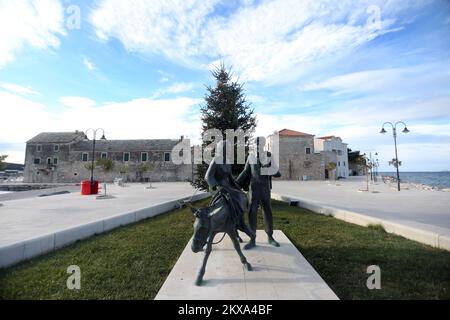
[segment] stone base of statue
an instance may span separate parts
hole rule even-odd
[[[196,254],[191,251],[191,242],[188,243],[155,299],[160,300],[281,300],[339,299],[320,276],[289,240],[281,230],[274,230],[274,238],[280,243],[280,247],[273,247],[267,243],[267,236],[263,230],[257,230],[257,247],[243,252],[253,267],[253,271],[247,271],[241,263],[230,239],[227,235],[220,244],[214,245],[206,270],[202,286],[195,286],[195,278],[203,258],[202,252]],[[243,245],[249,240],[244,234],[240,233],[244,241]],[[220,240],[222,234],[217,234],[215,241]]]

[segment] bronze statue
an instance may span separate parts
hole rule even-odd
[[[267,174],[260,172],[263,167],[269,168],[272,164],[270,159],[272,155],[268,152],[264,151],[265,139],[264,137],[258,137],[256,140],[256,155],[250,155],[247,159],[244,169],[235,181],[245,189],[249,189],[250,206],[248,214],[250,227],[254,233],[256,233],[257,219],[257,214],[260,203],[262,204],[264,215],[265,230],[268,236],[268,243],[278,248],[279,244],[273,237],[273,221],[271,201],[272,176],[276,177],[280,177],[281,175],[278,169],[271,170],[275,174]],[[251,238],[251,240],[245,245],[244,249],[248,249],[252,248],[256,245],[255,238]],[[265,164],[262,164],[260,157],[261,155],[265,155],[269,161]]]
[[[216,234],[222,232],[230,237],[241,261],[249,271],[252,269],[250,263],[248,263],[240,248],[238,230],[245,232],[253,242],[256,236],[244,222],[244,212],[247,207],[247,200],[245,194],[236,183],[231,173],[231,165],[217,161],[219,157],[215,157],[210,164],[205,177],[210,189],[217,190],[211,201],[210,206],[205,208],[195,208],[191,207],[196,219],[194,225],[194,234],[191,248],[194,253],[201,251],[206,244],[206,247],[203,262],[196,279],[195,285],[201,285],[202,283],[208,258],[211,252],[214,238]],[[226,154],[225,145],[221,142],[217,145],[217,150],[222,150]]]

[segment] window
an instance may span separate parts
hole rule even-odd
[[[311,148],[307,147],[306,150],[306,154],[309,154],[307,155],[311,154]]]
[[[146,152],[142,152],[141,155],[141,160],[142,162],[146,162],[148,159],[148,153]]]
[[[107,157],[107,153],[106,152],[102,152],[101,155],[101,159],[106,159]]]
[[[53,164],[56,165],[58,164],[58,158],[54,157],[56,158],[53,158]]]
[[[340,166],[340,160],[338,163],[338,166]]]
[[[341,156],[342,154],[342,150],[338,150],[338,155]]]
[[[344,168],[346,165],[345,160],[343,163]]]
[[[41,152],[42,150],[42,146],[41,145],[37,145],[36,148],[37,152]]]
[[[47,164],[50,165],[52,164],[52,159],[51,158],[47,158]]]
[[[164,155],[164,161],[166,162],[171,161],[171,156],[170,152],[165,152]]]
[[[82,160],[83,162],[87,162],[88,160],[88,153],[83,153],[82,156]]]
[[[130,158],[130,154],[129,152],[125,152],[123,155],[123,160],[124,162],[128,162]]]
[[[38,165],[39,163],[40,165],[41,159],[40,158],[34,158],[33,163]]]
[[[54,152],[58,152],[59,150],[59,145],[55,144],[54,147]]]

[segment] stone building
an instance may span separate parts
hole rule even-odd
[[[341,138],[333,136],[320,137],[316,139],[314,135],[288,129],[284,129],[278,132],[279,146],[279,165],[282,175],[281,180],[314,180],[335,179],[341,177],[345,178],[349,176],[349,165],[347,148],[347,144],[342,142]],[[277,136],[276,132],[267,138],[267,149],[273,151]]]
[[[325,163],[324,154],[316,153],[314,147],[314,135],[288,129],[284,129],[278,132],[279,142],[279,166],[282,176],[280,179],[285,180],[321,180],[325,179]],[[268,149],[273,151],[273,146],[275,142],[276,136],[274,133],[267,138],[267,145]],[[331,153],[327,156],[332,157]]]
[[[183,181],[192,179],[192,166],[188,164],[176,165],[171,161],[171,150],[182,140],[178,139],[144,139],[140,140],[96,140],[94,160],[103,159],[111,159],[115,165],[111,171],[106,171],[97,165],[94,170],[94,179],[103,182],[110,182],[117,178],[122,178],[126,181],[134,182],[151,181]],[[91,174],[89,166],[92,160],[92,153],[93,141],[85,139],[84,133],[80,131],[72,132],[43,132],[26,142],[24,182],[51,183],[57,183],[66,182],[71,183],[89,179]],[[153,163],[153,170],[149,172],[144,169],[148,163]]]
[[[336,154],[335,164],[336,166],[335,173],[336,177],[348,178],[349,174],[349,170],[348,149],[348,144],[344,143],[340,137],[332,136],[325,136],[314,139],[314,143],[316,152],[332,152]],[[331,159],[328,160],[327,163],[331,163]]]

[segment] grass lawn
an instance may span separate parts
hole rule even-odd
[[[175,263],[192,234],[192,216],[189,209],[181,209],[78,242],[68,247],[7,269],[0,270],[0,299],[153,299]],[[450,253],[385,233],[380,227],[365,228],[278,202],[273,200],[275,229],[282,229],[338,296],[342,299],[450,299]],[[366,286],[366,268],[370,265],[378,265],[381,269],[381,290],[368,290]],[[68,290],[66,286],[68,265],[78,265],[81,269],[81,290]]]

